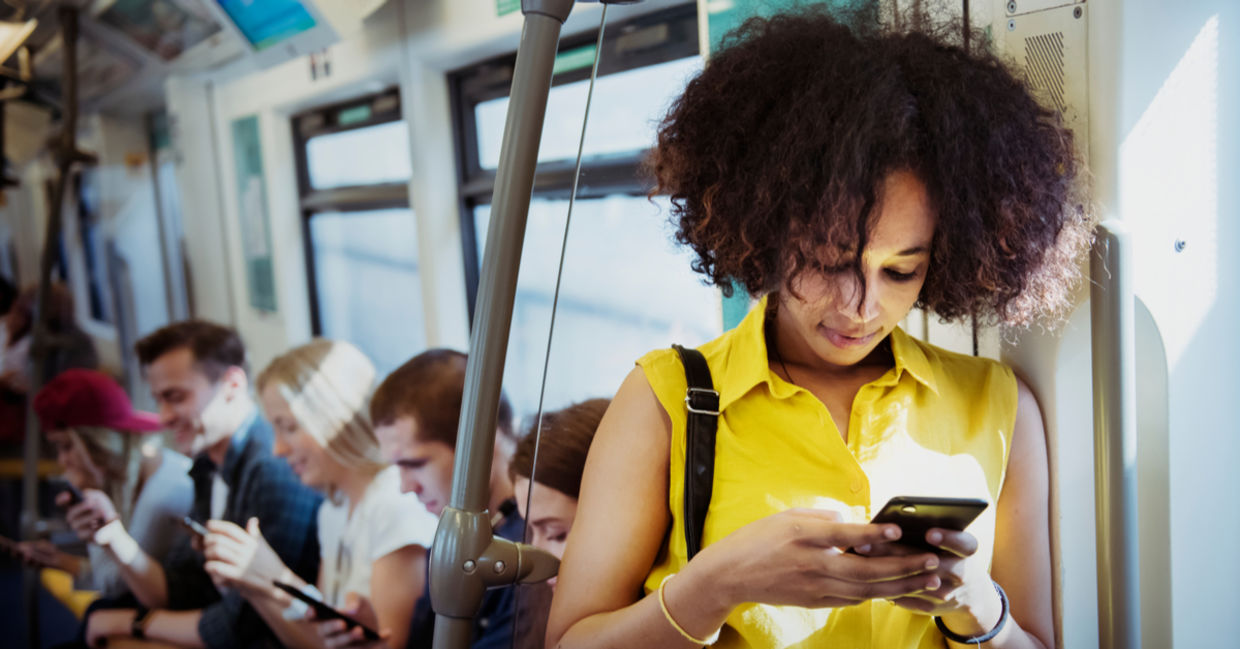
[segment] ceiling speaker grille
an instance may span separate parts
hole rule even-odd
[[[1044,93],[1047,99],[1052,103],[1052,107],[1061,112],[1065,112],[1067,107],[1065,99],[1064,82],[1064,40],[1062,32],[1054,32],[1025,39],[1025,66],[1029,80],[1036,89]]]

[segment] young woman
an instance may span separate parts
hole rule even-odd
[[[400,493],[398,470],[382,461],[368,414],[370,395],[375,376],[374,366],[354,345],[340,341],[316,340],[279,356],[259,375],[256,384],[262,406],[275,431],[274,453],[285,458],[304,484],[323,490],[328,496],[318,514],[318,530],[322,562],[315,590],[327,604],[337,608],[349,608],[359,595],[372,602],[379,627],[390,631],[389,646],[402,649],[414,604],[422,590],[423,564],[438,521],[413,496]],[[205,545],[206,570],[221,585],[239,587],[287,647],[312,647],[321,644],[315,625],[304,623],[305,607],[271,585],[273,579],[302,587],[307,585],[282,563],[263,539],[258,521],[251,520],[247,530],[223,521],[211,521]]]
[[[676,351],[660,349],[643,357],[617,393],[593,443],[549,621],[548,647],[656,646],[929,648],[981,642],[1003,649],[1053,647],[1046,452],[1039,407],[1026,386],[999,362],[949,353],[906,335],[897,324],[916,306],[945,318],[1021,324],[1065,306],[1090,225],[1079,197],[1072,136],[999,61],[936,36],[840,22],[821,11],[747,21],[688,87],[661,126],[652,164],[659,190],[670,194],[680,239],[699,256],[694,266],[726,291],[735,279],[760,300],[740,326],[701,347],[720,397],[714,479],[701,552],[688,558],[683,519],[687,379]],[[907,550],[897,526],[866,523],[894,495],[982,497],[992,504],[966,531],[930,529],[924,538],[937,552]]]
[[[541,436],[534,435],[540,428],[535,424],[517,444],[509,466],[518,508],[529,529],[526,537],[532,545],[543,549],[559,558],[563,556],[564,546],[575,517],[582,474],[591,442],[610,401],[606,399],[590,399],[542,416]],[[528,502],[533,514],[532,519],[526,510]],[[536,472],[535,467],[536,444],[538,454]],[[554,587],[556,578],[548,581]]]
[[[83,502],[70,504],[70,493],[61,492],[55,502],[65,508],[68,522],[82,540],[87,542],[89,562],[83,562],[42,543],[22,544],[32,562],[57,567],[84,578],[89,587],[109,599],[127,592],[123,576],[124,566],[138,548],[156,562],[163,559],[180,532],[179,521],[189,511],[192,501],[192,484],[187,474],[191,461],[179,453],[155,444],[134,445],[128,434],[159,431],[162,427],[156,415],[133,410],[125,391],[107,375],[88,369],[67,369],[50,381],[35,396],[33,405],[47,439],[53,446],[65,479],[83,493]]]
[[[591,442],[609,403],[609,399],[590,399],[542,416],[541,435],[535,436],[539,428],[535,423],[517,444],[509,465],[509,470],[520,515],[527,523],[526,541],[562,559],[566,541],[576,515],[581,479]],[[525,586],[518,600],[515,635],[517,649],[543,647],[550,596],[556,585],[556,578],[552,577],[547,583]],[[537,467],[535,471],[535,453],[537,449]]]

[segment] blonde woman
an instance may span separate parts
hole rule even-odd
[[[318,533],[322,562],[315,589],[326,603],[339,609],[353,609],[360,596],[373,603],[373,619],[392,647],[403,647],[416,597],[422,592],[423,564],[438,521],[411,494],[401,495],[397,469],[384,463],[368,416],[369,398],[376,374],[372,363],[350,343],[320,339],[294,349],[275,359],[258,377],[257,388],[262,406],[275,432],[274,453],[284,458],[303,483],[327,494],[318,514]],[[280,581],[311,589],[283,565],[263,539],[257,520],[251,519],[246,529],[221,521],[210,521],[205,545],[206,569],[218,585],[238,588],[288,647],[308,647],[322,644],[313,626],[302,622],[305,610],[271,584]]]

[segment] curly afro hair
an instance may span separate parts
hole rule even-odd
[[[922,179],[938,217],[929,270],[917,305],[948,321],[972,316],[982,322],[1026,325],[1040,317],[1060,315],[1079,276],[1077,259],[1090,240],[1092,221],[1072,136],[1055,113],[1042,107],[1024,84],[990,52],[968,52],[959,45],[959,27],[919,24],[914,31],[879,26],[870,13],[840,14],[811,9],[767,18],[752,18],[726,37],[725,46],[689,84],[659,127],[657,145],[646,165],[655,177],[655,193],[670,194],[677,239],[697,252],[693,267],[730,295],[733,278],[755,296],[779,290],[799,274],[851,258],[860,277],[860,254],[873,227],[882,181],[895,170],[910,170]]]

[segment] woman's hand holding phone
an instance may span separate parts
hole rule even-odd
[[[941,550],[941,564],[935,572],[942,582],[941,587],[902,597],[889,598],[895,605],[930,615],[939,616],[950,629],[963,635],[974,635],[986,632],[998,622],[1002,607],[984,560],[976,555],[978,540],[967,532],[932,528],[926,531],[926,542]],[[857,548],[862,556],[878,557],[902,556],[916,551],[900,543],[880,543],[868,548]]]
[[[105,525],[119,519],[114,505],[108,496],[101,491],[94,489],[87,489],[76,494],[68,490],[62,492],[55,497],[57,505],[66,508],[66,521],[83,542],[93,542],[97,531]]]
[[[967,512],[958,511],[945,513],[942,507],[955,507],[949,499],[922,499],[897,497],[886,505],[875,520],[888,520],[911,530],[920,537],[855,546],[856,554],[869,557],[919,556],[928,548],[936,550],[942,562],[934,572],[942,584],[937,588],[900,597],[887,598],[899,606],[927,614],[942,617],[949,628],[970,634],[986,632],[994,625],[973,629],[977,619],[990,619],[988,615],[976,614],[993,610],[993,621],[997,623],[1001,607],[985,562],[976,555],[979,545],[977,538],[965,531],[928,525],[927,521],[951,521],[954,527],[965,528],[985,507],[985,502],[972,503],[973,511]],[[914,508],[907,508],[906,503],[927,509],[940,508],[932,513],[914,513]]]
[[[703,601],[705,595],[715,598],[724,613],[744,602],[811,607],[849,606],[873,598],[896,598],[942,587],[937,572],[942,559],[934,553],[899,554],[877,557],[865,557],[843,552],[849,547],[895,541],[900,533],[896,525],[846,523],[838,513],[826,510],[793,509],[766,517],[743,527],[718,542],[708,546],[668,586],[667,596],[671,602],[677,581],[699,581],[698,601]]]

